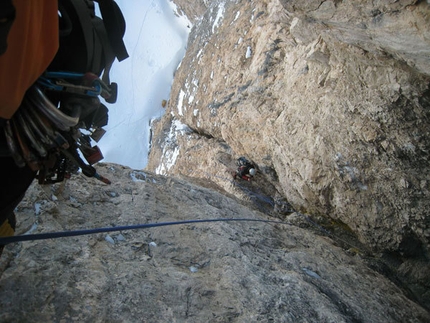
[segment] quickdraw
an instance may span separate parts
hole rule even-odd
[[[100,95],[109,103],[115,103],[117,99],[117,84],[113,82],[109,86],[95,74],[89,73],[81,74],[83,73],[61,72],[46,72],[43,76],[38,79],[38,84],[49,90],[96,97]]]
[[[92,165],[103,159],[103,155],[97,146],[92,146],[91,141],[98,142],[106,131],[102,128],[107,122],[107,108],[99,101],[99,95],[112,102],[116,101],[116,87],[112,88],[108,86],[94,74],[90,73],[83,74],[63,72],[47,72],[27,92],[20,108],[11,120],[7,121],[4,129],[9,151],[17,166],[23,167],[27,164],[32,170],[38,172],[37,178],[40,184],[49,184],[62,181],[80,168],[86,176],[96,178],[110,185],[110,181],[99,174]],[[47,93],[56,93],[60,95],[59,108],[48,98]],[[82,153],[88,164],[83,161],[78,151]],[[87,129],[86,133],[81,132],[80,128]],[[75,83],[67,83],[64,79],[70,80]]]

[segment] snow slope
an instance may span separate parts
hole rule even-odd
[[[112,105],[106,104],[109,109],[109,124],[104,129],[108,131],[98,144],[104,155],[104,162],[114,162],[140,170],[146,166],[149,143],[150,130],[149,126],[151,119],[160,117],[165,112],[161,104],[163,99],[168,100],[174,72],[185,54],[187,40],[191,24],[183,14],[179,17],[174,13],[178,10],[170,0],[116,0],[122,11],[126,21],[127,27],[124,39],[130,57],[121,63],[115,62],[110,73],[111,81],[118,83],[119,88],[118,101]]]

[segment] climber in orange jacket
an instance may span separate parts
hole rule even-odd
[[[20,168],[16,165],[13,159],[9,156],[3,127],[19,108],[26,92],[30,87],[43,73],[54,58],[59,46],[58,23],[58,0],[0,0],[0,7],[0,237],[10,236],[14,234],[15,226],[14,208],[18,205],[35,176],[35,172],[27,166]]]

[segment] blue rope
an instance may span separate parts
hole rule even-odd
[[[100,233],[142,229],[157,227],[188,224],[214,222],[234,222],[232,221],[241,222],[256,222],[280,224],[284,224],[291,225],[288,223],[280,221],[256,219],[236,218],[227,218],[225,219],[187,220],[170,222],[152,223],[134,225],[103,228],[99,228],[83,230],[66,231],[36,234],[5,237],[0,238],[0,245],[5,245],[18,242],[40,240],[53,239],[65,237],[79,236]]]

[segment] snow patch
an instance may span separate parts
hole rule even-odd
[[[182,134],[183,134],[190,131],[190,128],[185,124],[184,124],[178,120],[175,119],[173,122],[173,126],[174,130],[173,131],[177,133],[180,132]]]
[[[150,142],[149,120],[161,117],[165,111],[161,105],[162,100],[169,97],[174,73],[184,56],[189,33],[192,24],[171,0],[143,1],[117,0],[126,21],[127,27],[124,39],[130,57],[122,62],[113,64],[109,79],[119,84],[118,100],[116,104],[109,106],[109,124],[104,128],[108,132],[98,144],[105,157],[103,161],[121,164],[136,169],[141,169],[146,167]]]
[[[252,55],[252,53],[251,46],[248,46],[246,51],[245,58],[247,59],[251,57]]]
[[[178,105],[177,107],[179,115],[183,116],[183,100],[186,94],[181,88],[179,95],[178,101]]]
[[[162,159],[155,171],[156,174],[163,175],[167,175],[167,173],[174,165],[178,157],[180,152],[180,148],[177,143],[177,134],[184,134],[191,131],[189,127],[175,118],[172,122],[169,133],[165,140],[165,144],[163,148]]]
[[[198,79],[194,78],[193,78],[191,82],[191,83],[193,86],[193,87],[192,91],[189,91],[189,95],[188,102],[189,105],[194,101],[195,95],[197,91],[199,83]]]
[[[184,12],[178,8],[176,4],[172,1],[169,1],[168,3],[177,18],[179,23],[184,30],[189,29],[190,29],[194,26],[192,24]]]
[[[179,147],[177,147],[172,151],[173,150],[164,151],[163,149],[163,160],[156,169],[156,174],[163,175],[167,175],[168,170],[173,166],[179,154]]]
[[[237,21],[237,20],[239,17],[241,13],[240,12],[239,10],[236,14],[235,18],[234,18],[233,22]]]
[[[188,104],[191,105],[194,100],[195,96],[192,94],[191,93],[188,99]]]
[[[219,27],[220,22],[223,18],[225,9],[224,4],[225,3],[221,3],[218,8],[217,16],[216,17],[214,23],[212,27],[212,33],[215,33],[215,29]]]
[[[131,179],[135,182],[146,182],[147,176],[143,171],[139,171],[135,170],[136,171],[132,171],[130,174]]]

